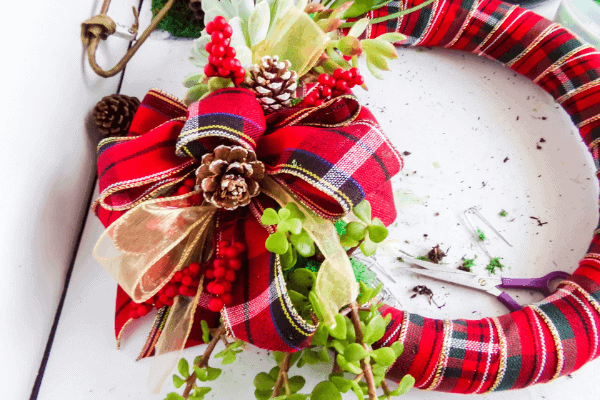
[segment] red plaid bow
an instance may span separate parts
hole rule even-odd
[[[136,114],[128,137],[106,139],[99,144],[98,168],[100,195],[94,210],[106,227],[130,209],[183,180],[199,165],[198,159],[221,143],[235,143],[256,151],[259,158],[265,164],[267,174],[286,186],[302,203],[324,218],[335,221],[364,199],[370,200],[375,215],[388,225],[396,218],[390,180],[403,166],[402,158],[384,135],[372,114],[349,93],[327,103],[321,107],[306,109],[295,107],[265,116],[252,92],[244,89],[230,88],[214,92],[188,109],[177,100],[159,91],[153,90],[146,95]],[[265,349],[290,352],[305,347],[315,328],[298,316],[287,296],[283,276],[273,254],[266,250],[264,244],[269,232],[258,222],[263,209],[277,204],[265,194],[261,194],[248,206],[232,211],[219,210],[213,241],[235,238],[247,242],[248,255],[233,287],[233,302],[222,311],[223,321],[234,336]],[[201,343],[200,320],[215,324],[220,314],[207,310],[209,295],[204,292],[200,297],[187,347]],[[118,340],[135,304],[123,290],[118,288],[115,327]],[[154,339],[160,335],[159,320],[140,357],[152,355]]]

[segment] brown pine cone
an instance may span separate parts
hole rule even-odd
[[[109,96],[104,97],[101,101],[97,103],[94,109],[94,119],[97,126],[101,133],[105,136],[121,136],[127,134],[136,111],[141,101],[135,97],[118,94],[114,94]]]
[[[211,153],[202,156],[202,164],[196,171],[196,182],[203,190],[205,199],[221,209],[233,210],[240,206],[249,205],[251,198],[259,195],[260,189],[258,181],[264,177],[265,168],[263,163],[257,160],[255,152],[239,146],[230,146],[220,145]]]
[[[202,9],[202,5],[201,0],[189,0],[188,8],[193,12],[194,17],[198,20],[203,21],[204,17],[204,12]]]
[[[280,62],[278,56],[263,56],[260,64],[255,64],[248,69],[250,73],[246,78],[245,85],[254,92],[266,115],[282,108],[291,106],[291,99],[295,96],[298,76],[295,71],[289,70],[291,63],[287,60]]]

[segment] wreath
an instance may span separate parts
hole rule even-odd
[[[588,251],[573,274],[561,281],[556,291],[542,301],[500,317],[477,320],[438,320],[399,310],[379,302],[381,288],[359,273],[364,266],[352,255],[358,249],[368,257],[388,235],[386,227],[396,218],[389,179],[403,168],[402,157],[384,135],[373,114],[356,100],[350,89],[365,84],[355,60],[364,55],[369,72],[378,77],[397,52],[391,44],[440,47],[465,51],[497,60],[542,87],[569,113],[598,166],[600,134],[600,56],[597,51],[557,24],[520,7],[494,0],[474,1],[332,2],[293,5],[289,0],[259,1],[253,9],[224,1],[202,1],[207,30],[194,43],[192,62],[203,70],[184,81],[189,90],[184,102],[152,89],[139,105],[125,136],[105,138],[99,145],[98,169],[100,194],[94,209],[106,228],[95,250],[95,256],[119,284],[115,324],[118,341],[128,323],[157,307],[158,315],[140,357],[156,356],[155,363],[168,370],[178,362],[174,383],[183,393],[170,393],[167,399],[202,399],[211,389],[203,383],[219,378],[220,370],[207,364],[217,342],[224,339],[223,364],[232,363],[246,342],[276,352],[277,366],[256,376],[256,398],[335,399],[351,389],[360,398],[376,399],[378,387],[385,398],[406,392],[410,387],[458,393],[480,393],[521,388],[570,374],[598,356],[600,311],[600,234],[596,230]],[[336,370],[308,394],[301,394],[304,378],[287,376],[291,365],[327,362],[334,356]],[[207,350],[192,363],[179,358],[178,349],[208,342]],[[391,390],[385,378],[400,383]],[[156,375],[160,387],[165,373]]]

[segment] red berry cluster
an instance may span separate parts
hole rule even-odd
[[[207,77],[219,76],[225,78],[230,78],[237,87],[244,79],[246,71],[242,66],[240,61],[236,58],[236,52],[234,48],[229,45],[233,31],[231,26],[227,22],[225,18],[221,16],[217,16],[213,21],[209,22],[206,28],[207,33],[211,36],[211,41],[206,44],[205,49],[209,53],[208,62],[203,71]]]
[[[135,319],[144,316],[155,307],[159,309],[165,306],[173,306],[174,298],[179,295],[192,297],[196,296],[199,284],[199,280],[201,267],[199,263],[193,262],[181,270],[176,272],[168,283],[154,296],[145,302],[140,304],[136,304],[134,309],[130,311],[129,317]]]
[[[232,300],[231,289],[236,277],[236,271],[240,270],[242,266],[242,256],[246,249],[246,246],[240,242],[219,241],[218,246],[218,256],[213,262],[213,268],[209,268],[205,273],[205,277],[212,281],[207,284],[206,289],[212,296],[208,303],[208,307],[211,311],[218,312],[225,306],[230,304]]]
[[[324,73],[320,75],[318,79],[319,85],[313,91],[308,94],[304,100],[305,105],[310,107],[323,105],[324,101],[342,94],[347,90],[364,83],[364,79],[357,68],[352,68],[346,71],[341,68],[334,70],[333,77]]]

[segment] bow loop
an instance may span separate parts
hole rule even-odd
[[[257,142],[266,130],[266,124],[264,114],[261,107],[254,94],[246,89],[228,88],[213,92],[206,97],[190,105],[188,112],[188,117],[177,142],[176,149],[177,155],[181,157],[191,157],[199,161],[204,154],[211,152],[224,141],[230,141],[256,151]]]

